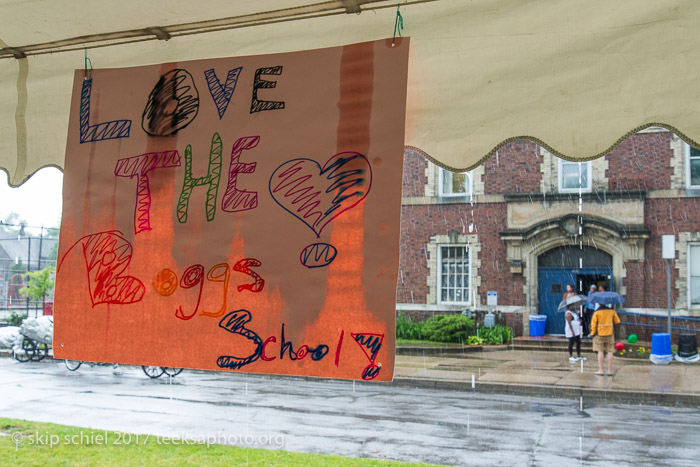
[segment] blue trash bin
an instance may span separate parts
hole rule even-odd
[[[530,337],[543,337],[545,333],[545,329],[547,317],[546,315],[530,315],[529,319],[530,331]]]
[[[654,333],[652,336],[650,361],[656,364],[669,364],[673,358],[671,347],[671,337],[669,333]]]

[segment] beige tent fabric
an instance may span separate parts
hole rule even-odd
[[[473,168],[511,138],[532,137],[555,153],[572,160],[598,158],[627,135],[648,125],[666,126],[697,147],[700,137],[700,32],[700,2],[644,0],[627,1],[593,0],[416,0],[401,5],[406,35],[411,35],[406,142],[444,167],[461,170]],[[273,0],[250,2],[121,1],[48,1],[21,2],[0,0],[0,49],[0,80],[0,167],[8,171],[12,185],[20,184],[39,168],[48,165],[63,166],[72,70],[83,66],[83,52],[78,45],[55,46],[50,54],[26,46],[88,35],[130,31],[90,42],[89,57],[96,68],[120,67],[221,56],[233,56],[319,48],[389,37],[393,34],[397,4],[378,0],[353,0],[321,2]],[[27,48],[27,59],[7,58],[20,51]],[[207,28],[224,28],[220,31],[192,34]]]

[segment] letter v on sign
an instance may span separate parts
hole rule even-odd
[[[228,71],[226,81],[223,87],[216,74],[213,68],[205,71],[204,74],[212,97],[217,109],[220,120],[225,112],[235,90],[236,86],[242,67],[239,67]]]

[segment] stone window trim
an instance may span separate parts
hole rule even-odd
[[[558,158],[558,192],[563,193],[588,193],[592,191],[592,161],[576,162],[568,161]],[[563,176],[564,165],[576,165],[580,168],[579,179],[584,169],[586,172],[586,186],[581,187],[567,188],[564,187]]]
[[[484,195],[485,191],[483,176],[485,172],[484,165],[482,164],[470,171],[470,180],[471,196],[464,195],[450,196],[441,196],[440,181],[443,169],[432,162],[428,161],[425,171],[427,182],[425,186],[424,196],[434,202],[439,202],[442,200],[449,202],[459,201],[460,197],[467,200],[464,202],[476,202],[479,197]]]
[[[560,158],[552,154],[545,147],[539,146],[539,153],[542,159],[540,166],[540,170],[542,174],[542,182],[541,191],[546,194],[557,193],[559,185],[559,171],[558,167]],[[608,161],[606,157],[602,157],[590,161],[591,167],[589,175],[593,191],[598,190],[606,191],[609,187],[609,180],[607,175],[608,165]],[[571,192],[578,193],[578,188]]]
[[[692,184],[691,175],[691,160],[700,160],[700,155],[696,155],[691,157],[691,147],[688,143],[684,143],[684,156],[685,185],[688,189],[695,190],[700,190],[700,184]]]
[[[471,268],[471,249],[468,244],[437,244],[438,259],[437,286],[437,301],[441,304],[452,304],[469,305],[472,301]],[[464,284],[460,289],[466,289],[467,295],[466,300],[443,300],[442,296],[444,286],[443,281],[442,263],[446,260],[443,256],[443,248],[464,248],[466,255],[467,267],[466,276],[467,284],[465,288]],[[454,286],[455,291],[458,286]]]
[[[478,241],[478,236],[474,234],[459,234],[453,231],[448,235],[437,235],[431,236],[426,248],[428,255],[428,268],[429,272],[427,277],[428,293],[426,300],[427,304],[434,304],[446,309],[451,308],[466,309],[464,308],[474,309],[480,305],[480,299],[478,291],[482,281],[478,275],[481,265],[480,255],[481,245]],[[460,246],[463,245],[468,247],[469,255],[470,302],[439,302],[439,292],[440,259],[438,250],[440,246]]]
[[[700,232],[679,232],[676,244],[677,258],[674,265],[678,273],[675,288],[678,292],[678,297],[675,308],[676,310],[685,309],[692,311],[692,316],[700,315],[700,305],[690,306],[690,262],[688,258],[691,246],[700,246]]]
[[[466,175],[467,179],[467,193],[456,192],[458,193],[450,192],[446,192],[444,185],[444,172],[450,172],[442,168],[438,167],[438,196],[450,198],[455,197],[460,197],[465,198],[469,200],[473,200],[473,171],[461,172],[461,173]]]
[[[687,300],[688,308],[696,309],[700,309],[700,303],[692,303],[692,294],[691,269],[692,263],[689,259],[687,262],[688,277],[687,284]],[[695,242],[693,243],[688,243],[687,248],[688,258],[692,257],[690,254],[691,248],[696,248],[700,249],[700,242]]]

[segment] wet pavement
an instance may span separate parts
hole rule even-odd
[[[473,392],[469,388],[445,390],[389,384],[307,379],[193,371],[186,371],[174,379],[149,380],[138,367],[122,367],[116,375],[111,367],[85,366],[71,374],[60,361],[21,364],[3,357],[0,361],[0,416],[143,434],[188,438],[209,437],[233,444],[303,452],[318,452],[355,457],[366,457],[454,465],[644,465],[671,466],[698,465],[700,412],[697,408],[667,408],[651,406],[581,402],[580,398],[544,398]]]
[[[591,352],[586,354],[588,359],[583,362],[570,363],[566,352],[542,351],[508,350],[504,347],[500,350],[483,351],[452,355],[431,355],[429,350],[422,355],[398,355],[396,362],[395,379],[411,384],[447,388],[472,388],[472,377],[474,381],[473,390],[514,394],[536,394],[553,397],[584,397],[584,400],[626,402],[639,402],[668,406],[683,405],[691,407],[700,406],[700,364],[683,364],[675,361],[668,365],[654,365],[647,359],[614,358],[613,376],[598,376],[596,355]]]

